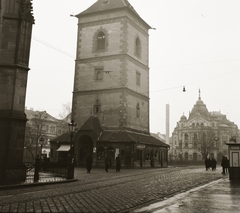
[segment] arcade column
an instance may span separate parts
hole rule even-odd
[[[230,166],[229,171],[229,179],[232,180],[239,180],[240,182],[240,143],[232,141],[228,142],[230,143],[225,143],[228,145],[229,159]]]

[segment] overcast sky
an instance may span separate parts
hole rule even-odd
[[[209,111],[221,111],[229,120],[234,122],[240,127],[240,11],[240,0],[152,0],[128,0],[146,22],[157,30],[149,30],[150,47],[149,51],[150,83],[150,130],[155,133],[159,132],[166,133],[166,104],[170,104],[170,135],[183,113],[188,117],[189,113],[198,99],[200,89],[202,99]],[[96,2],[95,0],[34,0],[33,5],[35,24],[33,28],[30,61],[30,69],[28,79],[26,103],[27,108],[31,107],[35,110],[45,110],[54,117],[58,117],[59,112],[63,111],[63,104],[71,103],[72,97],[76,52],[77,20],[69,14],[78,14]],[[187,92],[182,91],[184,85]]]

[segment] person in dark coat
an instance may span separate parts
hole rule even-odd
[[[118,156],[116,158],[116,172],[120,172],[121,166],[121,161],[119,153]]]
[[[225,171],[226,169],[226,173],[229,173],[230,163],[228,158],[226,156],[226,167]]]
[[[214,158],[215,157],[212,157],[211,162],[212,171],[215,171],[216,170],[216,166],[217,162]]]
[[[107,173],[110,165],[110,160],[108,154],[105,158],[105,170]]]
[[[210,160],[207,156],[205,159],[205,166],[207,172],[210,166]]]
[[[227,157],[223,156],[221,164],[222,168],[222,174],[226,174],[226,169],[227,163],[226,158]]]
[[[91,173],[90,172],[92,168],[92,165],[93,159],[91,155],[88,155],[86,159],[86,163],[87,173]]]

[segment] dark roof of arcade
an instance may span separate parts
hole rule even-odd
[[[99,137],[99,141],[121,142],[136,142],[146,144],[156,145],[160,145],[166,147],[170,146],[166,144],[158,139],[157,139],[149,134],[146,134],[133,131],[126,130],[122,129],[124,130],[106,130],[102,132],[100,139]]]
[[[170,146],[160,140],[150,135],[150,133],[145,132],[141,132],[141,131],[128,128],[123,128],[103,129],[100,124],[98,117],[92,116],[91,115],[88,119],[82,126],[78,131],[79,132],[92,132],[95,137],[99,139],[96,141],[123,142],[135,142],[139,143],[146,144],[156,145],[164,147],[168,147]],[[65,133],[60,136],[50,141],[55,142],[70,142],[70,133]],[[75,136],[77,135],[76,133]]]
[[[67,132],[65,133],[64,133],[61,135],[51,140],[53,142],[69,142],[69,144],[71,140],[70,135],[70,134],[71,133]]]

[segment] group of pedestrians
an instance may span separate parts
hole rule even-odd
[[[216,170],[216,165],[217,163],[216,159],[212,158],[214,157],[210,158],[206,157],[205,162],[205,167],[207,172],[210,168],[212,171]],[[222,174],[230,173],[229,172],[229,159],[225,156],[223,156],[221,164],[222,170]]]
[[[216,167],[217,163],[216,159],[213,158],[215,157],[210,158],[206,157],[205,162],[206,171],[209,171],[207,170],[212,169],[212,171],[216,170]]]
[[[86,158],[86,165],[87,173],[90,173],[92,168],[93,159],[91,155],[88,155]],[[105,167],[105,171],[108,172],[108,170],[111,165],[111,159],[109,155],[107,155],[104,160]],[[118,156],[116,158],[116,172],[120,172],[121,168],[121,159],[119,153]]]

